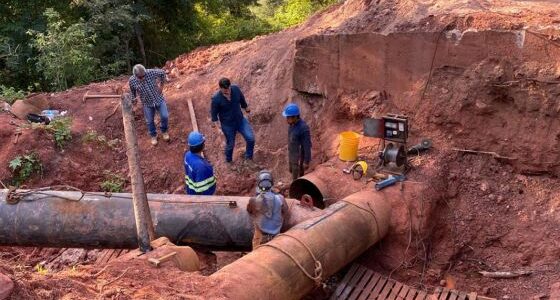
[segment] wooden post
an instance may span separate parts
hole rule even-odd
[[[137,235],[140,250],[143,252],[151,251],[150,241],[154,239],[154,229],[150,209],[148,203],[140,162],[140,158],[134,121],[131,98],[130,94],[124,94],[121,99],[121,105],[123,117],[124,130],[127,150],[126,152],[128,160],[129,170],[131,180],[133,204]]]

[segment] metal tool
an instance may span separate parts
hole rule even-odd
[[[178,253],[176,252],[171,252],[159,258],[149,258],[148,261],[156,267],[159,267],[159,265],[166,261],[167,261],[172,258]]]
[[[424,139],[418,144],[413,146],[407,150],[407,154],[410,155],[414,154],[418,154],[431,148],[432,146],[432,140],[428,139]]]
[[[395,184],[395,183],[404,181],[407,178],[403,175],[395,175],[397,176],[390,175],[389,178],[386,179],[379,182],[375,184],[375,188],[378,192],[379,191],[387,187]]]
[[[120,99],[121,97],[121,95],[113,94],[101,95],[103,94],[93,94],[91,96],[87,90],[82,99],[82,102],[85,103],[87,99],[94,99],[107,98],[111,98]]]

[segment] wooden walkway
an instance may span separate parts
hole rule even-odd
[[[437,288],[431,295],[391,279],[389,279],[358,264],[353,264],[350,269],[337,288],[331,299],[354,300],[427,300],[493,300],[490,298],[479,296],[475,293],[468,293],[442,288]]]

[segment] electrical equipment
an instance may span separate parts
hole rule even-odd
[[[364,120],[364,136],[375,137],[382,139],[382,151],[379,152],[379,171],[384,171],[388,173],[400,175],[404,174],[409,169],[406,146],[409,128],[408,125],[408,117],[402,115],[392,114],[388,114],[378,119],[370,118]]]

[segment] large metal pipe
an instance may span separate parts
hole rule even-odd
[[[227,299],[299,299],[312,290],[317,282],[308,277],[295,261],[312,277],[319,275],[324,279],[338,271],[383,237],[388,232],[391,210],[390,205],[381,194],[368,190],[356,193],[328,207],[323,215],[308,220],[294,227],[284,234],[291,236],[279,236],[249,254],[226,266],[210,276],[222,282],[220,286]],[[320,274],[314,271],[320,265]]]
[[[293,181],[290,186],[289,193],[290,198],[301,200],[302,196],[306,194],[312,197],[315,207],[323,208],[331,204],[336,202],[336,200],[342,199],[364,188],[365,184],[361,181],[350,180],[352,177],[343,173],[341,170],[328,166],[323,165],[318,167],[315,171]]]
[[[107,197],[102,193],[85,193],[62,191],[37,191],[27,194],[23,191],[17,191],[21,197],[17,204],[7,204],[8,190],[0,190],[0,245],[12,246],[96,248],[137,248],[136,230],[132,205],[132,196],[128,193],[117,193]],[[210,249],[237,250],[247,250],[251,248],[253,225],[245,208],[250,197],[205,196],[195,196],[164,194],[148,194],[148,199],[154,225],[156,237],[166,237],[178,245],[202,246]],[[292,215],[287,225],[289,227],[311,217],[322,214],[321,210],[300,206],[296,200],[287,199]]]

